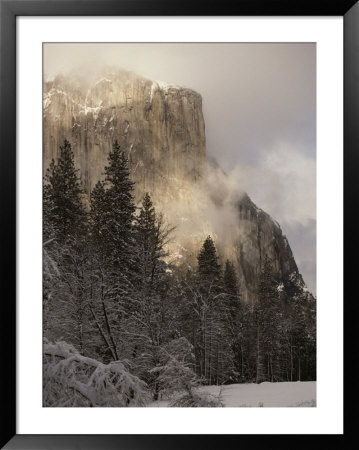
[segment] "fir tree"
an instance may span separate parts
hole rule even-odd
[[[236,321],[236,318],[240,310],[241,302],[240,304],[239,286],[237,277],[235,269],[233,263],[228,260],[226,260],[223,278],[224,290],[227,296],[227,300],[228,308],[230,312],[231,318],[233,322]]]
[[[63,146],[60,146],[60,156],[57,162],[52,161],[45,177],[44,196],[44,227],[47,233],[50,228],[52,228],[58,239],[64,240],[84,231],[86,219],[86,214],[83,199],[83,192],[77,170],[74,164],[74,155],[72,151],[71,144],[65,139]]]
[[[170,230],[163,225],[162,221],[162,217],[157,215],[150,196],[147,192],[143,199],[139,215],[136,221],[136,238],[140,256],[140,270],[145,281],[151,284],[155,281],[156,273],[159,264],[160,258],[166,255],[164,251],[164,246],[167,242],[167,240]]]
[[[164,249],[172,229],[165,224],[161,215],[157,215],[150,196],[147,192],[143,199],[139,214],[136,221],[136,238],[138,254],[137,266],[135,313],[129,319],[131,324],[130,328],[137,330],[137,335],[134,334],[132,340],[134,363],[138,372],[154,391],[154,399],[157,399],[159,387],[158,379],[158,372],[151,370],[160,363],[161,349],[168,337],[170,330],[170,324],[169,315],[171,314],[168,296],[170,281],[167,264],[162,259],[166,254]]]
[[[227,259],[225,264],[224,275],[223,280],[224,278],[224,283],[225,289],[227,294],[232,296],[235,297],[233,298],[238,297],[239,291],[238,281],[235,269],[233,263]]]
[[[91,231],[92,237],[98,246],[104,246],[109,244],[108,239],[109,241],[110,236],[107,229],[107,216],[109,215],[106,192],[104,186],[104,182],[98,181],[94,187],[91,193],[90,199],[91,211],[90,215],[91,219]]]
[[[240,375],[240,379],[243,379],[244,367],[244,334],[243,311],[239,291],[239,284],[234,265],[231,261],[226,260],[223,278],[225,297],[226,328],[228,329],[234,356],[234,363],[236,368],[236,372]]]
[[[108,157],[108,166],[105,167],[105,181],[97,183],[91,194],[91,216],[93,233],[103,247],[103,251],[111,258],[113,263],[120,267],[122,273],[129,272],[131,266],[133,262],[135,242],[134,214],[136,209],[132,192],[134,188],[134,183],[130,178],[130,174],[128,166],[128,160],[116,141],[113,145],[113,148]]]
[[[215,246],[211,236],[208,236],[204,242],[201,248],[197,258],[198,262],[198,271],[200,275],[202,280],[213,283],[219,283],[221,279],[221,270]]]
[[[302,291],[292,298],[289,307],[289,312],[287,318],[286,341],[287,358],[289,361],[289,377],[290,381],[299,381],[315,379],[315,363],[316,359],[315,340],[315,316],[313,316],[313,311],[310,307],[305,292]]]
[[[279,342],[279,333],[278,333],[281,316],[277,283],[274,276],[270,259],[266,255],[261,270],[258,291],[258,299],[254,306],[254,315],[256,330],[256,383],[266,380],[271,381],[278,381],[280,375],[278,365],[278,355],[277,346]]]
[[[138,254],[135,237],[135,207],[133,195],[134,182],[130,178],[130,173],[128,167],[128,160],[116,140],[108,158],[108,164],[105,168],[105,180],[97,183],[91,194],[91,230],[93,251],[92,264],[92,273],[90,310],[94,326],[96,327],[102,340],[106,357],[113,360],[119,359],[121,352],[120,346],[127,346],[123,334],[123,324],[133,307],[133,299],[136,288],[134,284],[136,277],[136,263],[138,259]]]
[[[224,290],[222,273],[214,243],[209,235],[204,242],[198,255],[198,270],[196,275],[190,288],[190,293],[194,310],[194,320],[193,325],[195,328],[193,335],[195,344],[194,345],[197,362],[197,372],[200,377],[204,377],[210,384],[214,383],[218,384],[229,380],[233,367],[233,356],[226,317],[228,316],[228,311],[226,303],[226,295]]]
[[[44,276],[44,329],[48,337],[58,338],[62,336],[77,346],[82,353],[84,353],[87,328],[87,298],[86,294],[88,253],[86,244],[87,216],[84,205],[83,194],[77,169],[74,164],[74,156],[69,142],[65,140],[64,145],[60,147],[60,157],[56,163],[53,159],[46,174],[43,192]]]

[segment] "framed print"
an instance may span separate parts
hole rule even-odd
[[[325,436],[338,446],[344,440],[343,366],[343,212],[355,185],[358,103],[356,44],[359,6],[353,1],[327,6],[276,4],[270,8],[264,3],[217,7],[161,2],[33,2],[1,1],[1,128],[4,213],[5,296],[4,333],[6,369],[4,448],[82,445],[86,448],[156,448],[247,443],[269,439],[286,445],[294,436],[306,444]],[[346,254],[354,250],[356,222],[348,208],[347,230],[353,237]],[[346,418],[345,435],[350,431],[351,420]],[[354,318],[353,302],[345,309]]]

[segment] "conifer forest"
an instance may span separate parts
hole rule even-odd
[[[285,291],[269,255],[265,255],[261,261],[254,299],[244,301],[235,262],[222,256],[213,235],[205,236],[196,252],[193,265],[184,260],[171,262],[170,243],[176,238],[176,227],[168,221],[165,210],[158,210],[155,196],[146,191],[140,201],[135,201],[135,188],[127,152],[114,140],[101,180],[87,194],[82,183],[80,170],[76,168],[72,146],[66,139],[61,145],[58,158],[53,158],[44,176],[43,199],[43,405],[53,407],[93,406],[136,407],[147,406],[163,399],[169,399],[168,406],[197,406],[214,407],[221,406],[220,398],[205,392],[205,387],[268,382],[316,381],[316,306],[314,297],[299,286],[296,279],[288,279]]]

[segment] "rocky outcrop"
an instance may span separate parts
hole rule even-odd
[[[205,237],[210,234],[215,240],[222,260],[230,258],[237,266],[243,298],[247,301],[255,301],[261,264],[266,254],[270,257],[278,277],[278,284],[284,296],[294,284],[302,290],[306,289],[287,240],[278,224],[267,214],[255,206],[246,193],[238,194],[235,201],[224,204],[218,192],[216,180],[213,186],[209,186],[208,171],[217,170],[206,163],[205,130],[201,96],[193,90],[148,80],[125,71],[111,70],[91,81],[74,76],[70,78],[59,77],[44,85],[43,132],[44,169],[59,153],[59,147],[65,138],[71,142],[75,156],[75,162],[80,172],[85,189],[88,194],[102,176],[112,144],[117,139],[129,158],[132,177],[136,183],[135,195],[138,202],[146,191],[151,193],[158,209],[162,210],[169,222],[176,227],[174,238],[169,246],[170,260],[177,263],[195,264],[198,250]]]
[[[161,191],[167,188],[169,177],[179,180],[196,181],[205,157],[205,132],[201,96],[192,90],[151,81],[123,71],[108,71],[104,76],[90,83],[84,80],[74,78],[70,83],[67,79],[59,78],[44,86],[43,139],[44,147],[44,162],[45,168],[51,159],[57,157],[60,146],[65,138],[71,142],[86,191],[90,192],[96,182],[101,178],[108,154],[113,142],[117,140],[129,157],[132,174],[140,191]]]
[[[272,219],[269,215],[255,205],[246,193],[238,203],[239,215],[239,231],[238,236],[234,243],[236,251],[236,260],[242,283],[246,288],[244,295],[247,299],[253,301],[256,295],[258,278],[260,274],[261,265],[267,255],[271,260],[274,272],[278,275],[278,283],[279,289],[283,291],[284,299],[295,285],[299,289],[307,291],[303,279],[299,272],[289,244],[287,238],[283,234],[281,228],[277,222]]]

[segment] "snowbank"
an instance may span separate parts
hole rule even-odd
[[[275,383],[266,382],[259,384],[237,384],[221,386],[204,386],[199,388],[202,392],[206,392],[219,398],[224,407],[311,407],[316,406],[316,382],[283,382]],[[170,401],[165,399],[147,405],[150,407],[165,407],[169,406]]]

